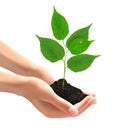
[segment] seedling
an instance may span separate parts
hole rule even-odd
[[[55,39],[41,37],[37,35],[35,36],[39,39],[40,43],[40,46],[41,52],[46,59],[52,62],[56,62],[62,59],[64,67],[63,68],[63,79],[62,86],[64,86],[64,84],[66,77],[66,70],[67,68],[74,72],[80,72],[85,70],[90,67],[93,62],[99,55],[84,54],[84,53],[94,41],[95,40],[89,40],[89,30],[92,25],[92,24],[89,25],[83,28],[81,28],[77,30],[72,34],[67,38],[69,31],[69,28],[68,23],[64,16],[57,12],[56,8],[54,6],[53,11],[53,13],[51,21],[51,26],[53,34],[55,38]],[[72,56],[71,55],[68,59],[68,53],[70,52]],[[65,39],[66,37],[67,39],[65,42]]]

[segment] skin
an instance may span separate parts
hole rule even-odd
[[[18,95],[18,96],[22,96],[24,97],[32,103],[41,113],[47,117],[52,118],[58,118],[71,117],[75,117],[81,114],[90,107],[96,103],[96,95],[91,93],[86,93],[90,96],[87,96],[85,99],[78,103],[74,105],[73,105],[57,95],[55,93],[51,88],[50,86],[54,81],[54,79],[50,73],[45,67],[37,65],[33,63],[26,58],[19,54],[14,50],[1,41],[0,42],[0,66],[9,70],[8,72],[0,71],[0,92],[6,92]]]

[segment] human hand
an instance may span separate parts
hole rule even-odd
[[[86,110],[92,105],[96,103],[96,100],[94,95],[93,94],[89,94],[85,99],[78,103],[74,105],[71,104],[54,93],[54,92],[48,84],[52,84],[54,81],[53,77],[51,75],[47,69],[45,67],[36,65],[24,57],[19,54],[15,51],[0,41],[0,66],[1,66],[17,74],[16,75],[8,74],[1,72],[0,73],[0,91],[8,92],[23,96],[27,98],[38,110],[42,112],[45,116],[54,118],[61,117],[70,117],[77,116],[84,112]],[[37,78],[32,78],[35,77]],[[29,78],[29,82],[28,80]]]
[[[55,93],[52,89],[47,83],[40,79],[31,77],[27,84],[23,87],[22,92],[22,96],[26,97],[37,109],[47,117],[52,118],[57,118],[70,117],[74,117],[79,115],[89,108],[92,105],[96,103],[95,95],[91,94],[85,98],[85,99],[78,103],[74,105],[73,105],[57,95]]]
[[[76,104],[75,105],[75,106],[78,111],[77,117],[78,116],[81,114],[93,105],[97,103],[96,99],[96,95],[97,94],[93,93],[83,92],[89,96],[86,97],[80,102]]]

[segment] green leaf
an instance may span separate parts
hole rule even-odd
[[[82,28],[74,32],[68,39],[66,44],[68,45],[69,44],[74,40],[78,38],[80,38],[88,40],[89,34],[89,30],[92,24],[89,25],[89,26]]]
[[[67,62],[67,67],[71,70],[75,72],[78,72],[83,71],[90,67],[94,60],[98,57],[99,57],[99,55],[95,55],[83,54],[79,54],[81,55],[74,56],[70,58]]]
[[[71,41],[72,42],[67,43],[67,47],[71,53],[76,55],[77,54],[83,53],[83,52],[87,50],[90,45],[94,40],[89,41],[85,39],[81,38],[77,38]]]
[[[68,24],[64,16],[63,16],[56,11],[55,7],[54,6],[54,11],[52,17],[51,23],[53,35],[54,35],[56,39],[61,40],[63,40],[67,35],[69,33]]]
[[[39,37],[38,35],[35,36],[39,39],[40,43],[40,48],[43,55],[46,59],[52,62],[55,62],[59,60],[63,59],[63,58],[65,54],[65,52],[62,46],[56,41],[52,39],[48,38]]]

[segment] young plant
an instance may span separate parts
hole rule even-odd
[[[66,78],[66,70],[68,67],[71,71],[75,72],[78,72],[83,71],[90,67],[93,62],[99,55],[94,55],[86,54],[82,53],[85,52],[87,50],[94,40],[89,40],[89,30],[92,24],[89,25],[83,28],[76,30],[65,42],[65,39],[67,36],[69,32],[69,28],[68,23],[64,16],[57,12],[56,8],[54,7],[53,13],[51,21],[51,26],[53,34],[56,39],[56,40],[49,38],[39,37],[41,36],[36,35],[40,42],[40,46],[41,52],[46,59],[52,62],[56,62],[62,59],[64,67],[63,70],[64,70],[63,75],[63,81],[62,86],[64,86],[64,82]],[[72,55],[72,56],[68,58],[68,53],[69,51]],[[59,43],[60,40],[63,43]],[[56,41],[57,40],[59,41]]]

